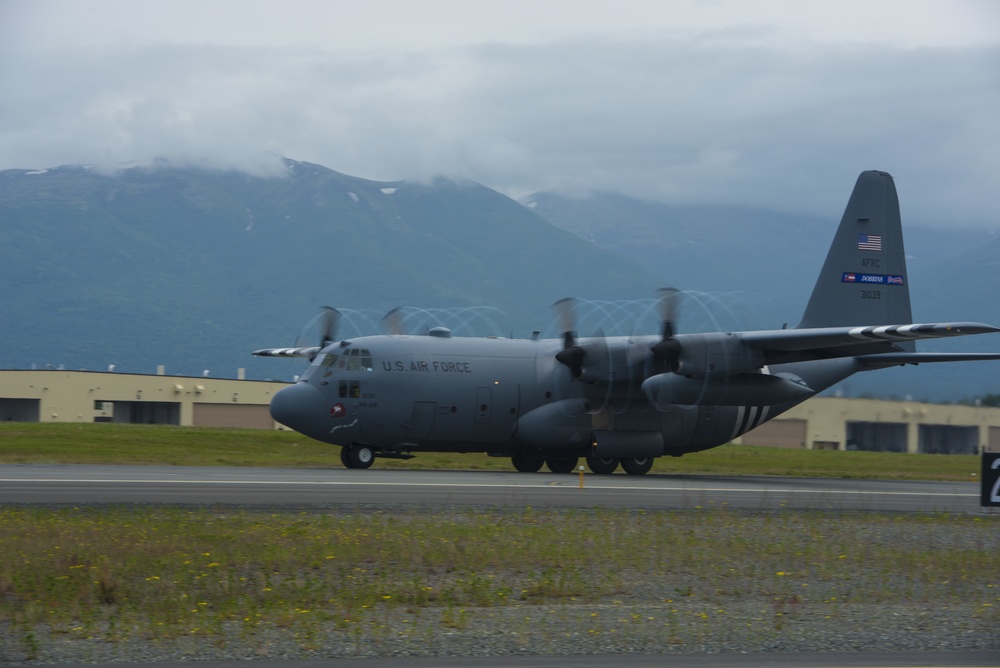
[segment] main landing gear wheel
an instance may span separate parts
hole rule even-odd
[[[623,470],[630,475],[644,475],[651,469],[654,461],[653,457],[631,457],[629,458],[622,458],[620,462]]]
[[[541,457],[524,454],[516,454],[511,456],[511,460],[513,465],[517,471],[530,473],[537,472],[541,469],[544,461]]]
[[[619,460],[616,458],[600,458],[592,456],[587,456],[586,459],[588,466],[593,473],[604,475],[611,474],[619,467]]]
[[[546,465],[551,472],[556,473],[569,473],[573,471],[577,465],[579,458],[577,457],[552,457],[545,460]]]
[[[373,451],[370,447],[362,445],[350,445],[342,447],[341,454],[341,460],[345,467],[351,469],[367,469],[374,463],[375,455]]]

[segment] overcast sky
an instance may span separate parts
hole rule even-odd
[[[883,169],[894,174],[908,224],[1000,228],[1000,3],[985,0],[672,1],[666,0],[354,0],[261,2],[249,0],[0,0],[0,168],[43,168],[72,162],[121,167],[163,158],[175,163],[268,171],[280,156],[314,162],[345,173],[377,180],[424,179],[440,174],[466,177],[516,197],[538,190],[609,190],[677,203],[750,204],[838,219],[859,171]]]

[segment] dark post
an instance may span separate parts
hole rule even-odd
[[[981,506],[988,507],[1000,507],[1000,452],[982,452],[981,485]]]

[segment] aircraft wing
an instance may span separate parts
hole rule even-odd
[[[886,354],[903,354],[902,349],[895,343],[988,333],[1000,332],[1000,328],[980,323],[968,322],[814,328],[758,331],[737,333],[741,342],[762,351],[768,363],[780,363],[829,358]],[[933,361],[927,358],[920,361]]]
[[[255,356],[284,357],[312,358],[322,349],[317,346],[310,347],[286,348],[270,348],[257,350],[252,353]]]

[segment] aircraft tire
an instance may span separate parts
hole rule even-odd
[[[594,474],[606,475],[611,474],[619,467],[619,460],[616,458],[600,458],[592,456],[586,456],[587,465]]]
[[[342,454],[346,467],[352,469],[366,469],[372,466],[376,456],[370,447],[363,445],[352,445],[350,446],[345,446],[342,452],[346,452],[346,455]]]
[[[630,457],[628,458],[622,458],[620,462],[623,470],[630,475],[645,475],[652,467],[655,458],[649,457]]]
[[[573,456],[569,457],[552,457],[545,460],[546,465],[549,470],[554,473],[571,473],[576,467],[580,458]]]
[[[511,460],[513,465],[518,472],[533,473],[540,470],[545,460],[540,457],[524,454],[516,454],[511,456]]]
[[[340,458],[342,465],[346,468],[351,468],[348,456],[349,452],[350,446],[342,446],[340,453]]]

